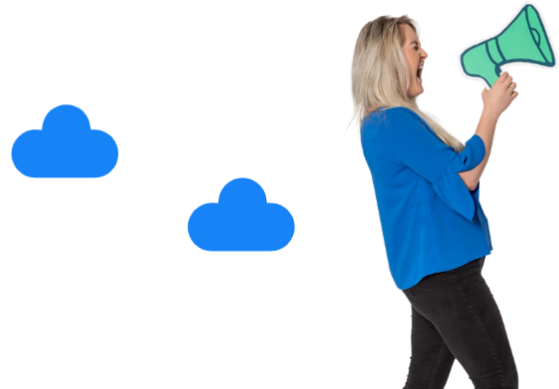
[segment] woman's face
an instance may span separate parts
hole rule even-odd
[[[429,55],[421,48],[419,39],[413,29],[407,24],[400,24],[399,26],[401,33],[403,33],[405,37],[405,42],[402,49],[410,69],[411,82],[407,92],[408,97],[412,98],[424,92],[422,81],[417,74],[421,74],[419,67],[423,65],[425,59]]]

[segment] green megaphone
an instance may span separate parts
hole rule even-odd
[[[499,77],[501,73],[500,66],[512,62],[528,62],[550,67],[555,65],[554,55],[542,22],[536,9],[532,5],[526,4],[511,23],[498,35],[469,48],[462,53],[461,58],[462,67],[465,73],[473,77],[482,77],[491,87]]]

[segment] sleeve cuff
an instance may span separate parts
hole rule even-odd
[[[465,147],[458,155],[459,156],[463,166],[457,171],[466,171],[471,170],[484,160],[486,151],[485,144],[482,138],[479,135],[475,134],[466,142]]]
[[[477,213],[479,206],[479,183],[475,190],[470,191],[458,173],[459,172],[471,170],[481,162],[485,156],[485,146],[483,140],[476,133],[466,142],[466,146],[462,152],[458,153],[452,161],[439,175],[433,182],[433,187],[438,196],[452,209],[470,221],[473,221]]]

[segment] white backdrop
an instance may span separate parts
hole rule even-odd
[[[371,175],[364,159],[356,123],[345,132],[352,113],[350,74],[354,44],[363,25],[381,15],[407,15],[419,22],[421,43],[428,53],[423,74],[424,91],[418,104],[463,142],[475,132],[483,105],[481,93],[486,83],[461,72],[460,55],[466,48],[500,33],[521,10],[525,2],[471,1],[461,7],[447,1],[294,1],[272,2],[98,1],[3,1],[0,7],[1,56],[0,175],[2,181],[0,261],[0,387],[8,389],[163,388],[215,389],[220,388],[403,388],[410,360],[411,308],[403,293],[395,285],[389,272]],[[559,343],[556,312],[558,189],[556,174],[558,69],[522,63],[504,65],[518,84],[519,96],[500,118],[490,159],[480,182],[480,200],[488,218],[494,249],[482,270],[503,315],[523,387],[547,387],[554,381]],[[92,127],[109,133],[119,145],[119,160],[112,173],[97,179],[33,179],[20,174],[11,160],[11,146],[22,132],[41,128],[46,113],[60,104],[74,104],[87,114]],[[195,246],[186,229],[190,214],[203,203],[217,202],[221,189],[234,178],[248,177],[263,186],[268,201],[288,208],[295,221],[295,234],[287,247],[275,252],[207,252]],[[559,46],[559,3],[548,0],[532,3],[539,12],[557,58]],[[472,388],[465,371],[456,361],[447,388]]]

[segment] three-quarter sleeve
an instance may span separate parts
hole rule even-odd
[[[386,111],[386,125],[380,125],[375,132],[375,137],[380,146],[391,155],[394,161],[404,165],[431,183],[438,196],[452,209],[470,221],[474,220],[479,204],[479,183],[475,190],[470,191],[458,173],[475,168],[485,157],[485,145],[481,137],[475,133],[466,143],[464,150],[459,153],[439,139],[434,132],[425,126],[419,116],[414,112],[404,107],[396,107]]]

